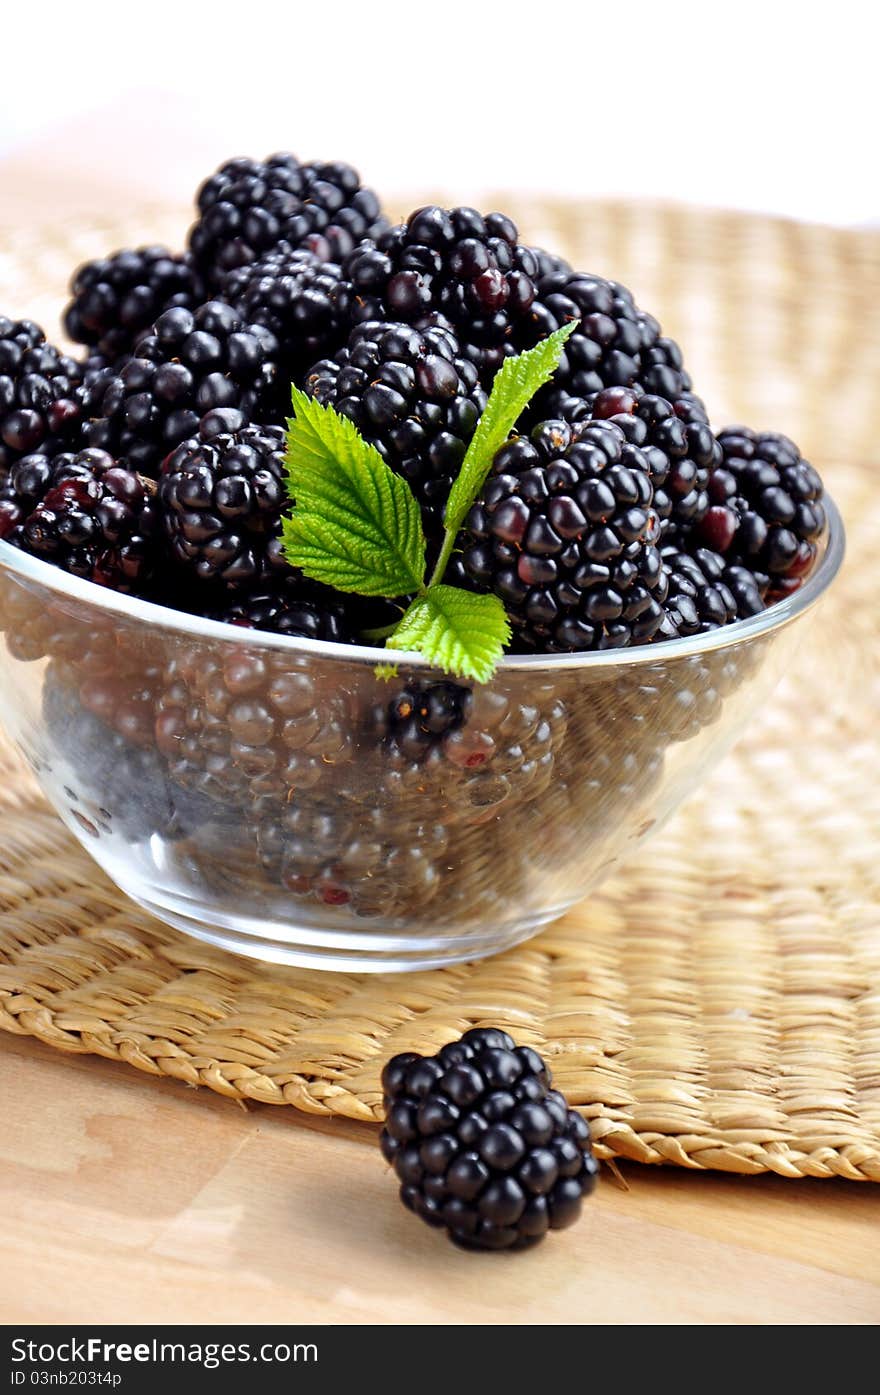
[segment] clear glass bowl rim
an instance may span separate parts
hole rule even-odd
[[[96,610],[164,630],[215,642],[352,662],[405,665],[408,670],[426,669],[436,673],[437,667],[412,652],[283,636],[209,620],[141,599],[130,597],[75,576],[0,541],[0,568],[35,583],[70,601],[77,601]],[[784,627],[819,601],[841,568],[845,552],[845,534],[842,518],[830,495],[823,498],[828,522],[827,543],[814,572],[795,593],[756,615],[693,637],[629,648],[559,654],[504,656],[496,672],[500,676],[511,672],[540,670],[550,673],[558,670],[632,666],[685,658],[740,644]]]

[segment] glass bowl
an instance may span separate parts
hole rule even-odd
[[[419,969],[489,955],[522,941],[570,908],[653,834],[724,753],[790,662],[811,612],[840,568],[845,544],[840,516],[828,500],[829,534],[816,570],[800,590],[757,617],[687,640],[603,653],[505,658],[488,686],[455,682],[409,654],[286,638],[205,620],[101,589],[0,543],[0,716],[58,814],[105,871],[133,900],[172,926],[227,949],[273,961],[354,971]],[[425,739],[405,718],[410,707],[453,721],[447,736]],[[397,677],[380,677],[379,665],[397,664]]]

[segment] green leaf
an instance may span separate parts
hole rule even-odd
[[[294,417],[288,424],[286,463],[289,492],[294,503],[292,513],[284,520],[282,539],[286,559],[309,577],[342,590],[366,596],[400,597],[422,588],[425,569],[425,543],[419,506],[408,483],[387,466],[375,448],[362,439],[352,421],[292,388]]]
[[[501,600],[496,595],[478,595],[459,588],[436,584],[413,601],[388,642],[391,649],[416,650],[428,661],[452,673],[485,682],[490,678],[502,656],[504,648],[510,637],[510,625]]]
[[[507,438],[516,422],[539,388],[549,381],[559,364],[565,343],[579,321],[573,319],[531,349],[505,360],[495,377],[488,401],[467,451],[458,476],[451,490],[446,508],[445,526],[449,533],[457,534],[488,473],[494,455]]]

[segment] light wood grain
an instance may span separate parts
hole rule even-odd
[[[624,1189],[607,1169],[580,1225],[522,1256],[479,1256],[458,1251],[403,1210],[370,1128],[305,1120],[294,1111],[240,1106],[169,1081],[132,1080],[122,1067],[92,1059],[64,1058],[34,1041],[0,1040],[0,1206],[4,1217],[0,1301],[0,1321],[314,1322],[795,1323],[871,1324],[880,1321],[880,1253],[876,1244],[877,1194],[869,1185],[760,1178],[740,1179],[628,1166]]]

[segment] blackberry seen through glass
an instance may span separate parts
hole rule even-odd
[[[539,1242],[549,1230],[566,1228],[579,1218],[583,1198],[594,1189],[599,1167],[591,1151],[589,1126],[552,1087],[551,1077],[541,1057],[531,1048],[517,1046],[507,1033],[493,1028],[472,1029],[430,1058],[407,1052],[390,1059],[381,1075],[387,1119],[380,1139],[382,1152],[399,1177],[401,1201],[429,1225],[445,1229],[452,1240],[466,1248],[496,1250],[525,1248]]]

